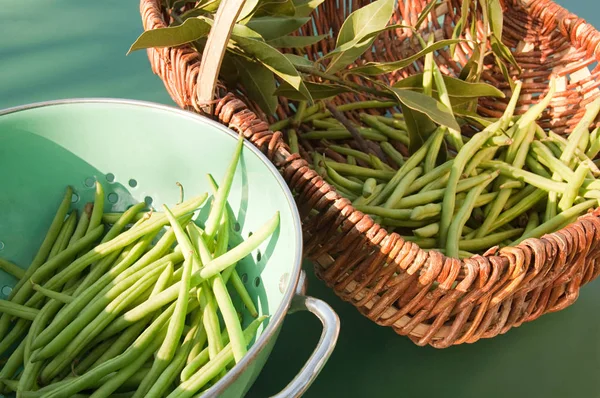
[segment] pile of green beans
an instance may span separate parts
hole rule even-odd
[[[47,235],[34,260],[26,271],[5,259],[0,259],[0,268],[19,280],[7,300],[0,300],[0,354],[4,357],[0,372],[0,388],[3,393],[16,392],[17,397],[73,397],[77,396],[106,397],[196,397],[224,376],[232,366],[243,358],[259,327],[267,317],[260,315],[236,268],[236,264],[254,251],[273,234],[279,224],[279,211],[246,240],[241,239],[233,212],[227,201],[243,145],[241,135],[220,187],[209,174],[214,196],[209,204],[206,193],[171,206],[164,205],[160,212],[145,210],[145,203],[136,204],[122,213],[103,214],[104,192],[101,184],[96,183],[96,199],[80,214],[70,209],[73,190],[68,187]],[[208,208],[206,222],[192,221],[193,215],[204,207]],[[249,313],[254,319],[243,329],[242,311]],[[236,308],[230,294],[237,295],[243,307]]]
[[[504,114],[498,119],[482,119],[486,125],[472,126],[461,133],[439,126],[427,136],[424,144],[412,153],[408,151],[410,134],[404,117],[393,102],[364,101],[343,105],[338,108],[353,125],[362,138],[354,135],[320,103],[310,106],[300,105],[294,117],[270,126],[286,133],[291,151],[299,154],[312,164],[314,168],[338,193],[352,202],[355,209],[369,215],[379,224],[428,250],[435,249],[450,257],[463,258],[487,252],[491,248],[517,244],[528,238],[537,238],[560,229],[600,203],[600,171],[594,160],[600,151],[600,133],[598,128],[590,130],[600,111],[600,99],[590,103],[582,119],[567,138],[543,129],[536,122],[555,94],[555,81],[551,80],[548,93],[521,115],[514,115],[522,84],[517,82]],[[455,116],[465,126],[469,120]],[[385,115],[377,114],[382,109],[389,109]],[[442,94],[445,88],[437,86],[437,90]]]

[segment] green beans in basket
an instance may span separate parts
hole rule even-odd
[[[376,116],[362,107],[359,113],[354,113],[353,120],[360,120],[365,126],[355,125],[358,131],[375,131],[385,137],[361,134],[367,145],[359,145],[350,138],[351,134],[326,135],[316,130],[329,124],[336,131],[344,127],[334,119],[323,123],[314,119],[295,125],[302,141],[310,143],[312,153],[319,159],[315,170],[341,194],[351,201],[356,209],[370,215],[378,223],[427,249],[436,249],[451,257],[462,257],[484,252],[494,246],[503,246],[556,231],[598,205],[600,198],[599,173],[593,159],[599,152],[598,130],[588,132],[600,111],[600,100],[589,103],[585,114],[570,136],[563,137],[543,130],[536,121],[552,101],[556,82],[551,78],[547,95],[520,116],[514,115],[522,84],[516,81],[512,97],[504,113],[499,119],[476,119],[485,123],[475,133],[463,134],[440,124],[410,153],[411,143],[406,140],[415,134],[404,133],[421,120],[411,113],[405,114],[394,111],[383,116]],[[447,89],[433,67],[435,79],[423,77],[424,93],[431,91],[446,95]],[[430,121],[417,127],[420,134],[429,125]],[[454,116],[465,124],[469,117]],[[400,124],[405,118],[414,119]]]
[[[236,263],[248,255],[273,234],[279,224],[278,212],[246,240],[231,232],[236,222],[227,202],[242,149],[243,136],[239,141],[220,187],[211,179],[215,191],[212,203],[206,205],[207,193],[171,206],[164,205],[164,212],[145,212],[141,203],[122,213],[102,214],[104,189],[97,183],[95,204],[86,207],[78,222],[76,211],[68,213],[72,189],[68,188],[48,234],[30,268],[25,270],[2,258],[0,266],[20,281],[8,300],[0,300],[0,326],[4,335],[0,347],[6,351],[22,337],[22,341],[6,358],[0,373],[0,387],[7,392],[14,391],[19,396],[71,397],[93,389],[93,397],[118,396],[120,391],[136,392],[134,396],[194,396],[227,373],[230,366],[243,358],[259,327],[268,316],[258,316],[255,304],[236,271]],[[244,329],[239,315],[243,308],[237,308],[229,290],[237,292],[254,321]],[[206,206],[209,215],[205,225],[199,226],[192,219],[195,212]]]

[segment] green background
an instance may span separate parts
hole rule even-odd
[[[340,315],[342,327],[336,351],[318,379],[305,396],[310,397],[401,397],[512,397],[585,398],[600,397],[600,287],[597,281],[584,288],[577,303],[564,311],[548,315],[493,339],[443,350],[417,347],[406,338],[398,336],[390,329],[377,326],[362,316],[349,304],[343,302],[312,276],[311,265],[305,264],[309,277],[309,293],[328,301]],[[54,0],[20,1],[3,1],[0,10],[0,108],[45,100],[80,97],[118,97],[173,104],[159,78],[152,74],[145,52],[138,52],[126,57],[125,52],[142,30],[137,0],[78,1]],[[249,396],[263,398],[275,393],[289,381],[312,351],[320,333],[319,322],[308,314],[300,313],[288,317],[274,352]],[[600,3],[590,0],[569,2],[561,0],[561,4],[600,28]]]

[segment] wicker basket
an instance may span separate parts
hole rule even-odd
[[[352,303],[364,315],[379,325],[390,326],[399,334],[408,336],[418,345],[429,345],[440,348],[495,336],[549,312],[561,310],[576,301],[581,286],[597,277],[600,272],[600,208],[586,215],[564,229],[538,239],[528,239],[516,247],[508,247],[464,260],[448,258],[435,251],[427,252],[380,227],[368,216],[353,209],[349,201],[341,197],[299,155],[290,155],[281,132],[268,131],[268,118],[243,95],[243,88],[229,92],[219,84],[213,115],[222,123],[242,132],[278,166],[294,193],[303,219],[305,257],[315,262],[316,274],[342,298]],[[538,123],[559,133],[567,133],[583,114],[584,106],[600,94],[600,68],[594,65],[600,58],[600,33],[584,21],[549,0],[505,0],[504,42],[511,48],[522,69],[523,91],[517,113],[521,113],[547,89],[550,73],[559,76],[557,93]],[[173,99],[183,108],[201,112],[201,105],[197,99],[196,84],[201,57],[190,45],[174,48],[149,49],[148,54],[154,72],[160,76]],[[367,52],[362,61],[401,59],[421,49],[406,30],[381,33],[374,45],[376,52]],[[345,17],[336,0],[326,0],[314,15],[316,32],[311,23],[304,27],[305,34],[320,34],[338,30]],[[454,23],[459,17],[461,0],[447,0],[434,11],[442,18],[431,19],[427,29],[433,30],[438,39],[451,37]],[[167,27],[170,18],[167,10],[162,9],[161,0],[141,0],[141,12],[145,30]],[[392,22],[398,23],[414,22],[429,0],[401,0]],[[479,114],[500,116],[508,100],[483,99],[479,103]],[[444,52],[437,54],[443,73],[456,74],[462,66]],[[502,89],[509,87],[499,70],[491,66],[483,75],[484,80]],[[310,56],[333,49],[335,43],[331,40],[303,50]],[[420,65],[383,77],[393,82],[419,70]],[[286,117],[293,114],[286,100],[281,98],[278,117]],[[340,103],[360,100],[355,94],[344,94],[335,99]],[[470,47],[458,46],[458,60],[464,64]],[[352,10],[370,2],[353,0]]]

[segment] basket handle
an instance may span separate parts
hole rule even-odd
[[[208,36],[206,46],[203,52],[197,80],[197,100],[202,110],[207,113],[212,113],[212,107],[211,103],[218,78],[219,72],[231,33],[239,15],[244,5],[245,0],[226,0],[221,3],[215,17],[212,28]]]

